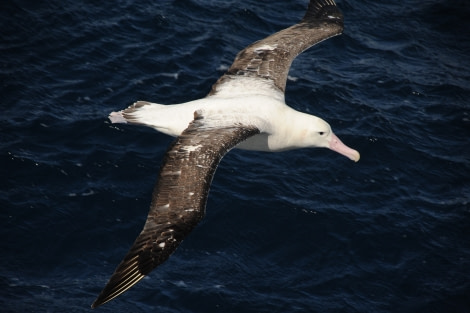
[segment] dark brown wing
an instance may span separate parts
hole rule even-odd
[[[333,0],[311,0],[309,4],[308,9],[303,19],[299,23],[252,44],[247,47],[238,53],[232,65],[228,70],[213,86],[209,96],[217,93],[220,86],[234,79],[242,77],[253,77],[271,80],[276,88],[283,92],[285,91],[286,81],[290,66],[295,57],[305,50],[319,42],[342,33],[343,27],[343,17]]]
[[[195,119],[170,147],[165,156],[153,194],[149,213],[144,228],[123,260],[118,266],[105,287],[92,305],[94,308],[115,298],[133,286],[156,267],[168,259],[182,241],[204,216],[206,202],[211,182],[215,171],[222,157],[235,145],[249,137],[260,132],[256,127],[237,125],[219,128],[211,128],[204,124],[202,116],[195,114]]]

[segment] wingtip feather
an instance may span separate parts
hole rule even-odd
[[[342,13],[338,8],[333,0],[311,0],[308,7],[307,11],[302,21],[317,20],[328,20],[342,23],[343,17]]]
[[[101,292],[91,306],[93,309],[103,304],[112,300],[125,292],[140,281],[145,275],[140,272],[138,263],[136,260],[136,256],[130,258],[125,258],[118,266],[113,274]]]

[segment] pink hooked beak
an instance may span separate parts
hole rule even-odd
[[[345,145],[336,135],[332,133],[331,135],[331,139],[329,144],[329,148],[332,150],[341,154],[356,162],[360,160],[360,156],[359,152]]]

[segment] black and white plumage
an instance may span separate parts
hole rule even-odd
[[[112,123],[125,123],[146,125],[164,133],[177,137],[166,153],[153,194],[149,212],[144,228],[92,306],[94,308],[115,298],[130,288],[166,260],[203,217],[211,181],[221,159],[232,147],[262,151],[280,151],[308,147],[327,147],[355,161],[359,161],[359,153],[343,144],[334,134],[328,124],[318,117],[296,111],[286,105],[284,101],[284,94],[287,76],[291,63],[296,56],[314,44],[341,33],[343,29],[343,19],[333,0],[311,0],[304,18],[299,23],[252,44],[240,52],[229,69],[216,83],[206,98],[175,105],[164,105],[140,101],[124,110],[109,114]]]

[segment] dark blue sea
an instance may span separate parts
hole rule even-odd
[[[345,17],[345,34],[323,42],[299,56],[292,65],[285,98],[292,108],[323,117],[346,144],[360,151],[362,159],[357,163],[326,149],[307,149],[274,154],[233,150],[222,161],[213,181],[205,218],[167,262],[125,294],[98,308],[96,312],[369,312],[470,312],[470,3],[463,0],[337,1]],[[148,212],[151,194],[164,152],[173,139],[146,127],[110,124],[107,115],[140,100],[171,104],[204,97],[238,52],[248,44],[301,20],[308,1],[214,1],[192,0],[154,1],[48,1],[6,0],[0,4],[0,312],[91,312],[90,306],[142,228]]]

